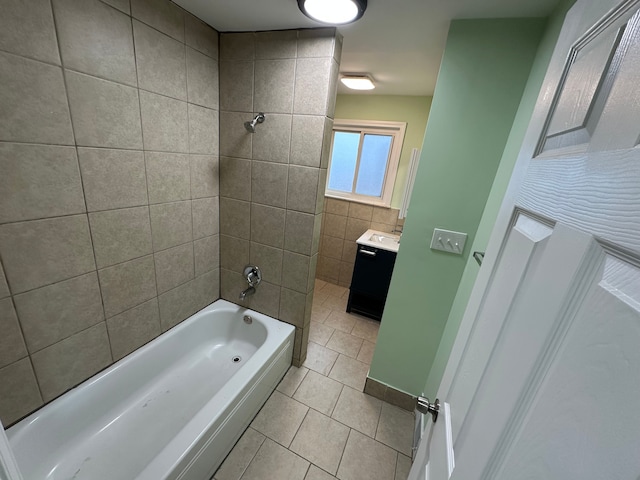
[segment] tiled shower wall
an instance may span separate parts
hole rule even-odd
[[[12,0],[2,3],[0,27],[0,416],[5,426],[57,396],[153,338],[219,297],[218,227],[218,33],[166,0]]]
[[[229,34],[221,34],[220,91],[220,239],[222,297],[247,306],[294,325],[296,329],[294,364],[298,365],[305,360],[323,206],[330,137],[337,85],[341,39],[334,29]],[[248,286],[241,271],[249,263],[259,265],[264,275],[255,295],[240,303],[237,295]],[[242,125],[258,112],[264,112],[267,120],[257,126],[254,134],[248,133]]]
[[[322,280],[345,287],[350,287],[357,250],[356,240],[369,229],[390,233],[403,228],[404,220],[398,220],[399,210],[390,208],[378,207],[328,197],[325,202],[325,210],[321,234],[321,239],[316,277]]]

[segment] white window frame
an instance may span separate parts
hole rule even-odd
[[[385,207],[390,207],[406,129],[406,122],[376,121],[345,119],[335,119],[331,135],[331,147],[325,192],[325,196],[339,199]],[[356,132],[361,134],[373,134],[388,135],[393,137],[382,189],[382,195],[378,197],[357,194],[353,192],[343,192],[329,189],[329,183],[331,167],[331,161],[333,154],[333,140],[335,131],[342,132]],[[364,135],[362,135],[358,150],[358,160],[354,177],[354,190],[357,179]]]

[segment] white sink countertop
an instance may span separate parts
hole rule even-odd
[[[398,252],[400,241],[400,236],[392,234],[371,229],[369,229],[356,240],[357,244],[378,248],[393,252]]]

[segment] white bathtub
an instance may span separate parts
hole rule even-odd
[[[225,301],[219,300],[182,323],[10,428],[7,433],[24,480],[103,480],[209,479],[287,370],[292,358],[294,327]],[[253,317],[251,325],[244,322],[244,314]]]

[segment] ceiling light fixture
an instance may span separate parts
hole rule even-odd
[[[367,0],[298,0],[298,5],[303,14],[312,19],[323,23],[335,25],[345,24],[353,22],[362,17],[367,7]]]
[[[366,74],[343,74],[341,77],[341,82],[347,87],[351,89],[358,90],[371,90],[375,88],[375,84],[370,76]]]

